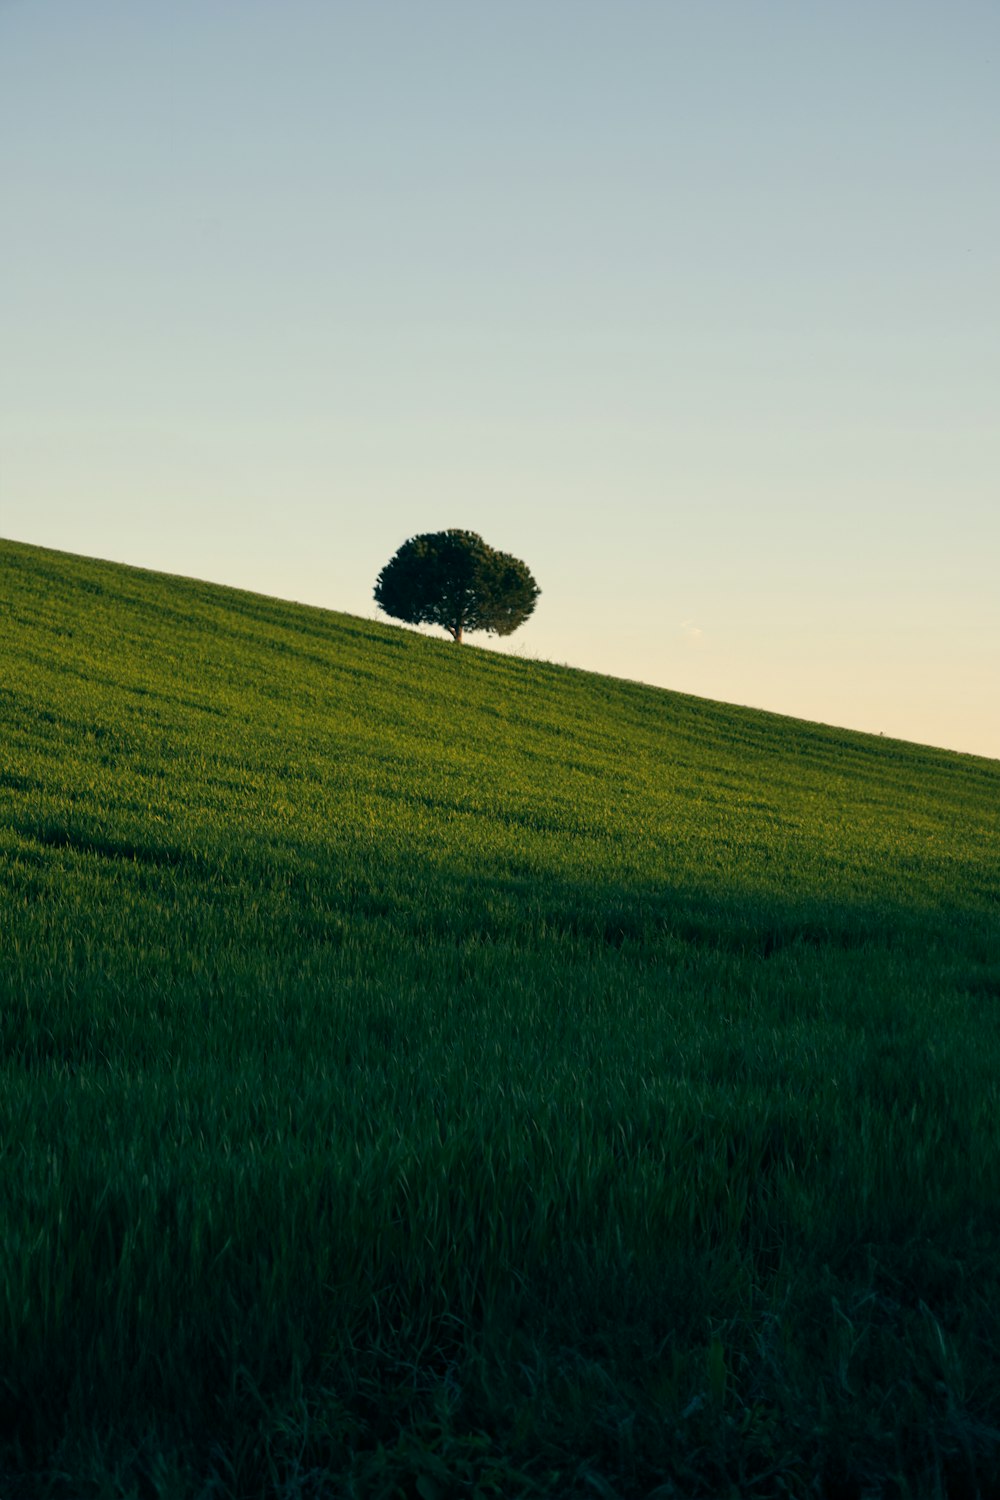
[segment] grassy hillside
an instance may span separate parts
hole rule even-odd
[[[0,1129],[0,1495],[422,1497],[1000,1494],[1000,763],[849,733],[487,652],[211,585],[0,542]]]

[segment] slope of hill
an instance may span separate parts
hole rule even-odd
[[[5,1495],[752,1495],[975,1494],[1000,1483],[1000,937],[1000,763],[850,733],[495,654],[270,598],[0,542],[0,932],[3,1297],[0,1313],[0,1491]]]

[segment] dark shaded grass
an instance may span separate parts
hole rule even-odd
[[[712,1027],[642,993],[650,958],[605,944],[605,994],[586,959],[617,914],[599,890],[564,891],[505,942],[524,953],[553,945],[563,978],[583,966],[590,982],[576,1010],[542,1014],[512,993],[474,1002],[479,950],[498,945],[467,919],[510,894],[494,883],[464,883],[464,899],[439,892],[436,926],[407,930],[400,900],[380,984],[338,1029],[322,1013],[336,994],[282,984],[279,971],[243,991],[242,1029],[229,1043],[246,1076],[271,1082],[256,1101],[245,1088],[235,1110],[220,1109],[218,1092],[229,1072],[196,1076],[203,1035],[221,1030],[208,1009],[218,984],[196,978],[148,1007],[139,1038],[122,1031],[124,1005],[107,1005],[106,980],[80,975],[87,1018],[18,1055],[34,1079],[77,1080],[78,1138],[101,1142],[95,1176],[79,1170],[58,1199],[67,1242],[85,1245],[48,1347],[38,1344],[37,1322],[16,1357],[22,1380],[33,1347],[41,1386],[85,1431],[110,1410],[133,1432],[155,1412],[188,1409],[190,1464],[237,1443],[249,1395],[219,1403],[224,1371],[245,1365],[248,1389],[267,1408],[332,1384],[338,1420],[358,1471],[411,1421],[455,1445],[467,1428],[536,1478],[556,1445],[635,1494],[684,1460],[709,1488],[733,1467],[765,1484],[776,1423],[816,1473],[833,1438],[848,1455],[874,1435],[857,1421],[857,1384],[894,1403],[900,1356],[914,1340],[928,1362],[928,1330],[972,1294],[987,1347],[989,1288],[996,1289],[996,1234],[983,1210],[1000,1185],[969,1177],[996,1119],[974,1121],[959,1105],[976,1079],[963,1048],[920,1070],[933,1029],[885,1002],[875,1018],[841,991],[796,1027],[773,965],[795,958],[819,981],[831,955],[794,939],[804,921],[793,905],[769,911],[767,932],[790,935],[783,949],[714,944],[718,993],[741,963],[749,993]],[[106,1103],[108,1074],[151,1130],[125,1154],[116,1191],[109,1187]],[[93,1336],[131,1240],[131,1257],[157,1278],[104,1343]],[[703,965],[706,928],[667,947],[651,926],[646,945],[666,965]],[[138,1194],[128,1163],[156,1159],[152,1139],[177,1143],[174,1167]],[[953,1422],[955,1392],[927,1373],[919,1421]],[[802,1406],[812,1351],[822,1367],[840,1338],[836,1384]],[[883,912],[883,945],[867,925],[865,962],[892,962],[896,924]],[[436,969],[415,987],[410,956],[432,940]],[[601,1065],[611,1020],[626,1021],[630,1043]],[[150,1326],[136,1313],[179,1302],[189,1317]],[[927,1170],[948,1164],[951,1189],[926,1202]],[[857,940],[854,912],[828,911],[828,926]],[[743,1430],[757,1393],[760,1455]],[[725,1360],[722,1393],[711,1394],[708,1362]],[[326,1147],[352,1141],[346,1176]],[[363,906],[366,925],[385,922],[385,900]],[[12,1420],[26,1445],[33,1425],[22,1406]],[[989,1423],[965,1410],[981,1450]],[[832,1087],[817,1088],[817,1066],[837,1069]],[[280,1008],[280,1040],[259,1018]],[[280,1099],[290,1114],[286,1132],[274,1123]],[[78,1322],[89,1332],[86,1350],[72,1336]],[[193,1181],[188,1152],[200,1141]],[[319,1347],[305,1330],[327,1330]]]

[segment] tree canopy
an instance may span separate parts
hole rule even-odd
[[[475,532],[452,528],[444,531],[414,536],[403,544],[378,575],[374,592],[375,601],[386,614],[410,624],[432,624],[441,626],[459,643],[465,631],[479,631],[508,636],[529,617],[541,592],[526,565],[512,555],[494,550]]]

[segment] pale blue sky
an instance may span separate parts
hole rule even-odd
[[[177,0],[158,5],[99,0],[0,0],[0,534],[372,615],[376,572],[408,535],[457,524],[526,559],[544,590],[533,620],[500,648],[830,722],[1000,757],[1000,7],[994,1],[846,0],[823,6],[788,0]]]

